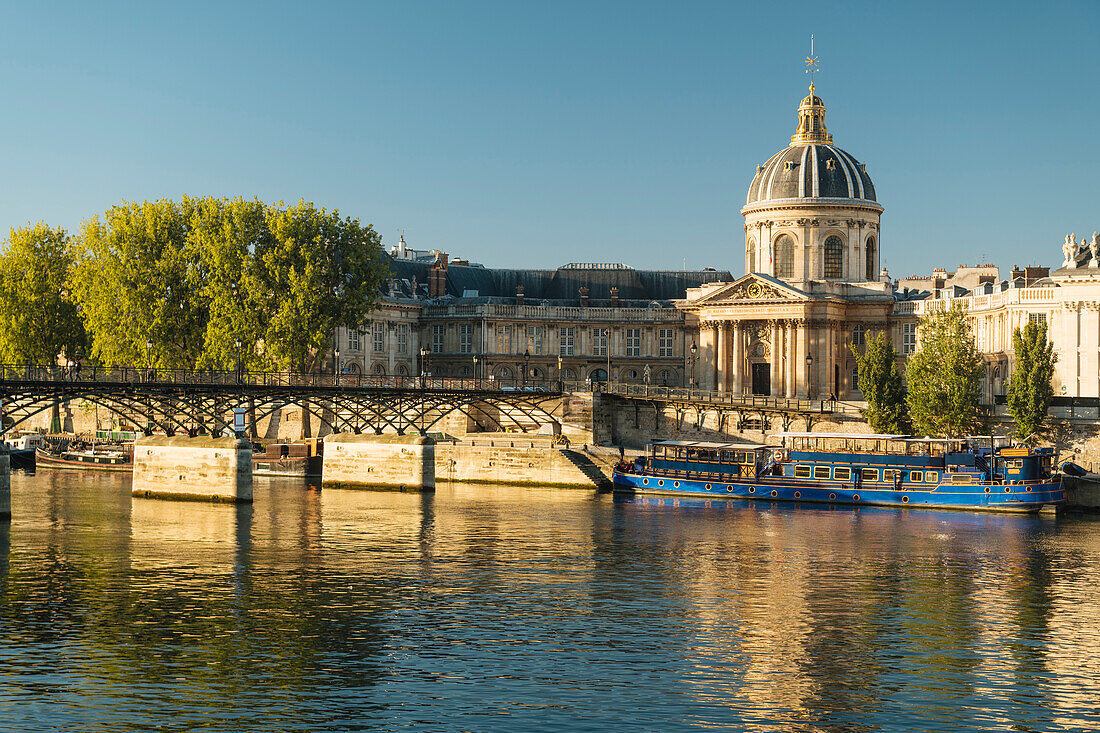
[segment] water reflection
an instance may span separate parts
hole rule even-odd
[[[625,500],[578,491],[444,484],[433,493],[318,490],[289,479],[258,481],[253,507],[131,498],[125,479],[43,472],[37,477],[13,477],[13,523],[0,526],[0,662],[8,673],[0,690],[0,715],[19,707],[22,729],[150,727],[160,721],[215,730],[359,728],[471,729],[729,727],[750,730],[837,730],[978,728],[1095,728],[1100,689],[1100,658],[1087,632],[1100,623],[1100,522],[1090,520],[654,499]]]

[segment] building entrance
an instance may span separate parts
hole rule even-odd
[[[753,394],[766,396],[770,395],[770,364],[766,363],[753,363],[751,366],[752,390]]]

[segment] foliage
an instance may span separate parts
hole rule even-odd
[[[74,263],[70,237],[62,228],[50,228],[42,222],[11,230],[5,250],[0,255],[0,360],[10,363],[54,363],[62,352],[71,357],[76,356],[85,343],[85,334],[77,303],[70,290],[70,278]]]
[[[1015,354],[1015,364],[1009,380],[1007,395],[1007,406],[1016,422],[1016,437],[1022,440],[1037,433],[1045,420],[1053,394],[1054,367],[1057,359],[1052,343],[1047,340],[1047,326],[1030,321],[1023,329],[1015,328],[1013,334],[1013,346]]]
[[[896,351],[887,333],[883,331],[867,341],[866,348],[862,353],[853,346],[849,347],[857,360],[858,370],[858,386],[869,406],[862,413],[875,433],[906,434],[909,430],[909,423],[904,386],[898,367]]]
[[[966,317],[966,310],[954,301],[948,309],[941,308],[922,319],[919,325],[919,350],[909,358],[906,374],[908,386],[907,402],[914,429],[918,434],[953,437],[964,435],[979,424],[978,404],[981,392],[981,380],[984,368]]]

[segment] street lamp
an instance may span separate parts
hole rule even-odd
[[[480,375],[478,367],[479,363],[479,356],[475,353],[472,358],[473,362],[473,372],[475,380],[480,380]]]
[[[528,372],[528,367],[530,356],[529,349],[525,349],[523,356],[523,365],[522,386],[526,387]]]
[[[427,370],[428,355],[430,354],[430,349],[425,346],[420,349],[419,353],[421,358],[421,367],[420,371],[421,381],[421,389],[425,388],[425,381]]]
[[[152,381],[153,371],[153,367],[151,353],[152,348],[153,344],[152,344],[151,340],[146,340],[146,357],[148,372],[148,377],[149,381]]]
[[[558,392],[564,392],[563,379],[563,359],[560,353],[557,357],[558,381]]]
[[[697,345],[693,340],[689,350],[690,354],[689,361],[689,398],[691,395],[695,381],[695,365],[697,357]]]
[[[334,377],[338,375],[340,367],[340,350],[338,346],[334,350]]]
[[[235,340],[236,354],[235,382],[239,384],[242,380],[241,348],[242,344],[239,338]]]
[[[812,395],[812,373],[813,355],[808,353],[805,360],[807,368],[807,373],[806,377],[807,385],[807,395]]]

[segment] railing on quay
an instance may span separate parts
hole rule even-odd
[[[615,383],[599,385],[596,390],[627,397],[665,400],[744,409],[758,409],[768,411],[855,414],[859,414],[860,410],[856,406],[833,400],[792,399],[777,397],[754,395],[733,395],[728,392],[682,388],[660,387],[632,384]]]
[[[15,383],[67,383],[196,386],[306,387],[368,389],[399,391],[469,391],[511,393],[548,393],[561,391],[563,382],[545,379],[453,378],[428,375],[408,376],[367,375],[355,373],[312,373],[194,369],[161,369],[125,366],[110,366],[82,365],[78,368],[52,365],[20,365],[0,364],[0,382]]]

